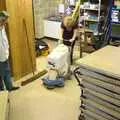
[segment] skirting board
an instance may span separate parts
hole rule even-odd
[[[36,74],[32,77],[22,82],[21,85],[24,86],[34,81],[47,73],[47,70],[44,70]]]

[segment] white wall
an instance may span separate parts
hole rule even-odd
[[[43,22],[44,18],[50,15],[55,13],[56,11],[56,10],[59,0],[33,0],[34,13],[35,27],[35,34],[36,38],[41,38],[44,36],[43,32],[45,31],[43,30],[44,28]]]

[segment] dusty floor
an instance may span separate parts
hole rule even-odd
[[[10,120],[78,120],[78,117],[80,113],[79,109],[80,103],[80,89],[75,79],[70,80],[66,81],[65,86],[64,88],[59,88],[52,90],[47,90],[42,84],[41,80],[37,80],[29,84],[17,91],[10,94],[11,101],[10,112]]]
[[[11,101],[10,110],[10,119],[8,120],[78,120],[78,117],[80,113],[79,107],[80,105],[80,89],[74,77],[72,77],[72,80],[66,80],[64,88],[57,88],[53,90],[49,90],[44,87],[40,78],[37,80],[25,86],[20,88],[18,91],[12,92],[10,94],[10,103]],[[40,70],[45,69],[47,64],[47,62],[46,57],[41,57],[37,58],[37,69]],[[54,44],[56,47],[56,43],[50,42],[49,43],[51,47],[52,45],[51,51],[54,47]]]

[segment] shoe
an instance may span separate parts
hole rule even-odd
[[[12,87],[12,89],[10,91],[18,90],[20,87]]]
[[[54,89],[56,87],[54,86],[45,85],[44,83],[44,86],[48,89]]]

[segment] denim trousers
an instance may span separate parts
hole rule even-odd
[[[9,62],[7,59],[5,62],[0,62],[0,90],[4,90],[5,87],[8,91],[12,89],[12,84],[11,77],[11,73],[10,69]],[[4,87],[4,85],[5,85],[5,86]]]

